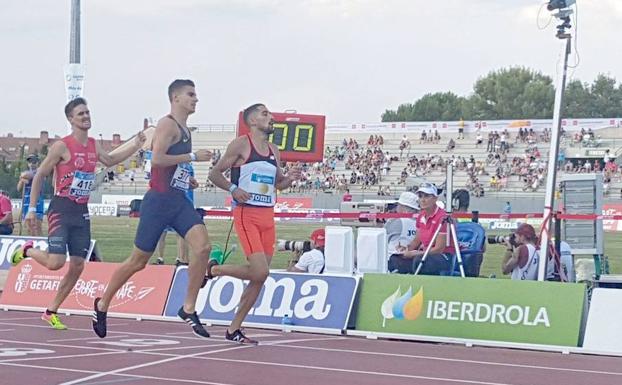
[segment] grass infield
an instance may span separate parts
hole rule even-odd
[[[98,249],[104,260],[110,262],[120,262],[127,258],[131,251],[138,222],[138,218],[120,217],[92,217],[92,237],[97,240]],[[277,223],[277,239],[294,240],[308,240],[311,233],[314,229],[327,225],[326,223],[306,224]],[[622,271],[622,237],[616,233],[605,233],[605,253],[608,257],[610,273],[619,275]],[[504,277],[500,268],[504,245],[488,245],[480,273],[483,276],[495,275],[499,278]],[[207,228],[212,242],[224,246],[232,221],[225,219],[211,219],[206,221]],[[168,233],[165,252],[165,263],[170,264],[174,263],[176,255],[176,234]],[[277,251],[270,266],[275,269],[285,268],[291,256],[291,252],[283,252]],[[229,258],[226,263],[242,263],[244,259],[241,248],[239,247]],[[229,244],[237,244],[237,234],[232,229]],[[509,233],[509,231],[487,231],[487,235]],[[581,256],[586,259],[590,256]],[[154,255],[152,262],[156,259]]]

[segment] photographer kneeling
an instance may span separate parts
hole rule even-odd
[[[443,271],[448,271],[451,265],[449,255],[454,253],[454,245],[446,246],[447,232],[447,224],[444,220],[447,216],[446,211],[437,206],[438,190],[434,184],[430,183],[423,183],[416,192],[418,198],[421,211],[416,220],[416,234],[414,239],[407,247],[400,250],[404,258],[408,258],[412,259],[411,270],[409,273],[414,273],[419,265],[428,246],[434,241],[424,262],[420,271],[421,274],[430,275],[438,275]],[[433,240],[434,235],[439,226],[442,226],[435,240]]]
[[[314,248],[306,247],[310,250],[304,250],[304,248],[288,248],[293,251],[296,258],[289,261],[288,272],[293,272],[317,274],[323,273],[325,262],[324,256],[325,234],[325,229],[316,229],[310,236],[311,241],[310,245]],[[281,249],[280,244],[283,241],[279,241],[279,249]]]
[[[522,223],[511,236],[505,238],[506,250],[502,264],[502,271],[504,275],[511,274],[511,279],[516,280],[537,280],[539,257],[539,253],[536,246],[537,238],[534,228],[530,224]]]

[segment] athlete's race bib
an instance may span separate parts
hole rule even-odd
[[[252,173],[251,176],[249,186],[249,192],[251,197],[250,201],[258,205],[266,205],[273,206],[275,202],[274,201],[274,188],[275,180],[274,176],[256,173]]]
[[[91,191],[94,186],[95,180],[95,174],[93,173],[79,171],[75,171],[72,183],[70,187],[69,195],[76,197],[82,197],[89,196]]]
[[[170,183],[171,187],[185,192],[190,189],[190,178],[192,174],[192,166],[188,163],[182,163],[178,164]]]

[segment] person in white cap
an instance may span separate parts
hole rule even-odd
[[[398,250],[410,244],[415,237],[416,233],[416,222],[414,217],[419,211],[419,206],[418,199],[415,193],[407,191],[401,194],[397,203],[396,213],[410,213],[413,217],[405,218],[393,218],[388,220],[384,227],[387,233],[388,247],[388,271],[404,274],[412,273],[412,259],[404,257]]]
[[[414,239],[408,246],[400,250],[404,258],[410,258],[412,261],[412,269],[415,270],[421,261],[427,247],[433,242],[428,255],[421,269],[421,274],[438,275],[443,271],[449,270],[450,266],[450,260],[449,255],[454,253],[454,245],[446,246],[447,232],[447,227],[443,220],[448,216],[444,210],[437,206],[438,190],[434,184],[430,183],[423,183],[419,187],[416,193],[421,211],[416,220],[416,234]],[[435,232],[441,225],[441,227],[436,239],[433,239]]]

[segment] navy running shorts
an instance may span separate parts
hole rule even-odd
[[[86,258],[90,247],[91,239],[90,219],[87,204],[79,204],[70,199],[63,197],[54,196],[51,201],[48,212],[48,252],[51,254],[60,254],[64,255],[68,251],[70,256]]]
[[[168,225],[172,227],[180,236],[185,237],[186,233],[194,226],[198,224],[204,225],[203,219],[194,208],[192,203],[188,200],[183,192],[157,192],[153,190],[149,190],[145,195],[141,204],[139,222],[134,243],[136,247],[145,252],[153,252],[155,249],[162,233]]]

